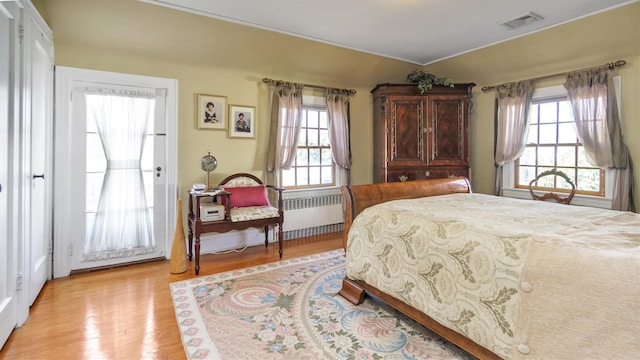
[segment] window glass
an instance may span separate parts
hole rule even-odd
[[[539,123],[557,123],[557,108],[556,103],[540,103],[539,106]]]
[[[319,118],[318,111],[312,110],[306,110],[306,116],[308,124],[307,125],[308,128],[317,129],[319,126]]]
[[[312,185],[318,185],[321,183],[320,178],[320,167],[310,167],[309,170],[309,184]]]
[[[581,167],[589,167],[591,166],[587,159],[586,153],[583,147],[579,147],[577,150],[578,154],[578,166]]]
[[[526,143],[528,144],[537,143],[538,141],[538,127],[536,126],[530,126],[528,130],[528,137]]]
[[[297,149],[296,166],[307,166],[309,162],[308,159],[308,149],[306,148],[299,148]]]
[[[320,138],[319,143],[322,146],[330,146],[329,130],[320,130],[319,133]]]
[[[557,126],[554,122],[553,124],[540,124],[539,127],[540,136],[539,137],[539,144],[556,144]]]
[[[595,192],[599,191],[600,175],[601,171],[598,169],[578,169],[578,176],[579,180],[577,185],[577,189],[579,190]]]
[[[537,165],[553,167],[555,163],[555,148],[553,147],[538,147],[538,150]]]
[[[307,129],[308,128],[304,127],[300,130],[298,141],[298,146],[305,146],[307,143]]]
[[[306,167],[297,167],[296,170],[296,185],[300,186],[309,185],[308,169],[310,168]]]
[[[520,158],[520,164],[523,165],[534,165],[535,167],[536,161],[536,148],[534,147],[526,147],[521,157]]]
[[[560,167],[576,167],[576,148],[573,146],[557,146],[557,165]]]
[[[333,184],[333,180],[334,176],[333,171],[334,170],[333,166],[322,166],[321,168],[322,172],[321,175],[322,179],[321,180],[322,184],[326,184],[329,185]]]
[[[319,166],[320,164],[320,150],[322,149],[316,148],[310,148],[309,151],[309,165],[314,166]]]
[[[563,144],[577,143],[577,136],[575,132],[575,127],[573,123],[559,123],[558,126],[558,143]]]

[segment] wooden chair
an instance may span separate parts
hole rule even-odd
[[[222,190],[214,195],[190,193],[189,202],[189,260],[191,261],[195,249],[195,274],[199,274],[200,265],[199,261],[200,251],[200,234],[212,232],[222,233],[234,230],[242,230],[250,228],[263,228],[265,235],[265,247],[268,247],[268,235],[270,226],[278,226],[278,237],[279,255],[282,259],[283,251],[283,221],[284,217],[282,195],[283,189],[268,185],[264,185],[261,180],[252,174],[244,173],[239,173],[227,177],[218,184],[218,188]],[[202,221],[200,214],[200,198],[213,196],[215,201],[224,206],[224,219],[216,221]],[[277,197],[277,207],[272,206],[269,197],[269,192]],[[192,241],[195,236],[195,245]]]
[[[552,169],[540,173],[537,177],[530,181],[529,186],[529,191],[531,195],[534,200],[540,200],[544,201],[550,199],[554,200],[560,203],[569,204],[574,196],[576,192],[575,184],[571,180],[565,173],[556,169]],[[538,183],[540,179],[549,176],[558,176],[562,178],[571,186],[571,190],[569,191],[569,195],[565,197],[561,197],[553,192],[547,192],[542,195],[538,195],[534,192],[534,188]]]

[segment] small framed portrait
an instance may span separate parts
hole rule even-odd
[[[224,96],[197,94],[197,105],[196,113],[198,129],[215,129],[222,130],[226,129],[227,117],[227,98]]]
[[[236,105],[229,105],[229,137],[246,138],[255,138],[255,133],[256,122],[255,117],[255,107]]]

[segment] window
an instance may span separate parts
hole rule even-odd
[[[288,188],[306,188],[331,186],[335,185],[335,172],[330,143],[328,118],[326,108],[317,106],[303,106],[302,121],[299,137],[296,158],[290,169],[281,171],[282,186]]]
[[[565,173],[576,185],[576,193],[603,197],[605,193],[605,172],[593,166],[587,161],[584,149],[577,137],[568,99],[564,96],[544,99],[533,100],[530,111],[530,123],[527,144],[522,156],[515,163],[515,188],[528,188],[529,182],[542,172],[555,168]],[[547,177],[545,183],[538,183],[535,188],[546,191],[569,192],[570,186],[560,177]]]

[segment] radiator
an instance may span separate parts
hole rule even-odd
[[[338,188],[326,189],[302,190],[284,191],[283,196],[284,222],[283,225],[283,239],[286,240],[311,236],[334,232],[342,231],[344,227],[343,198]]]

